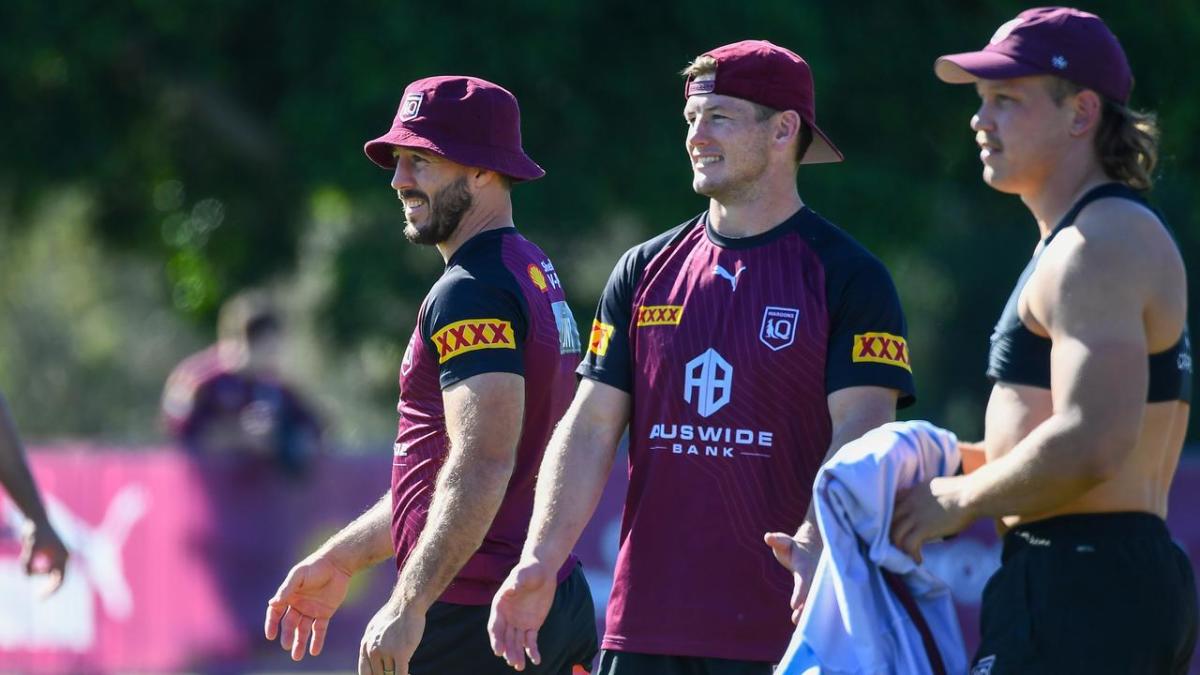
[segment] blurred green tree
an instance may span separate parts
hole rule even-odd
[[[286,295],[301,330],[295,361],[298,376],[313,385],[349,443],[386,442],[394,414],[396,368],[423,293],[440,269],[436,254],[405,244],[387,176],[364,159],[360,144],[387,128],[405,82],[434,73],[471,73],[502,83],[523,102],[525,147],[550,171],[547,178],[515,190],[517,222],[557,260],[576,312],[585,325],[608,271],[623,249],[702,210],[704,201],[691,193],[683,145],[681,68],[692,56],[719,44],[749,37],[769,39],[804,54],[815,70],[819,121],[847,154],[846,164],[806,168],[799,177],[805,201],[872,247],[892,269],[909,315],[920,402],[911,414],[939,421],[970,437],[981,432],[987,335],[1037,235],[1019,201],[983,186],[967,122],[977,104],[971,88],[942,85],[930,68],[938,54],[977,48],[1024,5],[1006,0],[975,2],[842,3],[760,0],[754,3],[513,0],[507,3],[321,2],[11,2],[0,4],[0,381],[28,433],[152,438],[159,384],[173,361],[204,342],[220,301],[247,285],[269,283]],[[1164,131],[1162,178],[1152,197],[1170,219],[1188,261],[1200,248],[1192,201],[1200,184],[1200,149],[1190,142],[1200,127],[1200,97],[1182,60],[1188,45],[1200,44],[1200,5],[1184,0],[1138,4],[1110,1],[1086,3],[1120,34],[1137,76],[1134,105],[1159,110]]]

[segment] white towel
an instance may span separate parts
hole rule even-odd
[[[843,446],[818,473],[813,488],[818,524],[825,543],[799,624],[775,675],[849,674],[920,675],[932,672],[920,634],[903,607],[885,585],[880,567],[899,574],[912,594],[933,635],[948,674],[966,673],[969,664],[949,587],[890,543],[889,532],[897,491],[938,476],[953,475],[961,461],[956,436],[924,421],[888,423]]]

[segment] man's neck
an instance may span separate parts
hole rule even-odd
[[[447,240],[436,245],[445,262],[448,262],[462,245],[480,233],[491,230],[514,227],[511,203],[505,199],[505,203],[489,205],[482,203],[478,203],[467,212],[451,237]]]
[[[755,194],[722,201],[715,197],[710,199],[708,222],[714,231],[723,236],[733,238],[742,238],[754,236],[768,231],[781,224],[804,206],[793,179],[788,185],[763,189]]]
[[[1042,184],[1039,189],[1033,192],[1021,194],[1021,198],[1036,220],[1039,230],[1041,239],[1045,239],[1079,199],[1089,191],[1099,185],[1113,181],[1105,173],[1098,163],[1090,158],[1074,167],[1069,163],[1051,172],[1049,179]]]

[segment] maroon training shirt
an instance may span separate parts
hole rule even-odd
[[[481,373],[508,372],[525,376],[525,415],[514,469],[504,500],[482,544],[441,597],[440,601],[469,605],[486,605],[519,558],[530,520],[537,471],[554,425],[567,410],[577,383],[573,372],[581,357],[578,330],[553,266],[545,253],[511,228],[483,232],[462,244],[424,300],[400,370],[399,420],[392,473],[392,533],[399,567],[403,565],[425,525],[437,475],[448,453],[442,389]],[[573,555],[559,573],[562,581],[577,562]]]
[[[632,393],[632,414],[629,429],[629,483],[603,648],[620,651],[775,662],[782,656],[793,630],[790,615],[791,574],[776,562],[762,535],[770,531],[795,532],[809,507],[812,481],[832,439],[827,396],[838,389],[869,384],[900,390],[903,404],[911,403],[914,389],[907,351],[905,322],[893,284],[884,266],[845,233],[805,207],[781,225],[759,236],[727,239],[709,229],[706,214],[632,249],[618,262],[602,298],[580,374]]]

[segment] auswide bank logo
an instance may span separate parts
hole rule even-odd
[[[695,403],[697,410],[702,417],[709,417],[730,402],[733,372],[733,367],[713,349],[709,348],[702,354],[685,364],[685,385],[684,398],[687,403]]]

